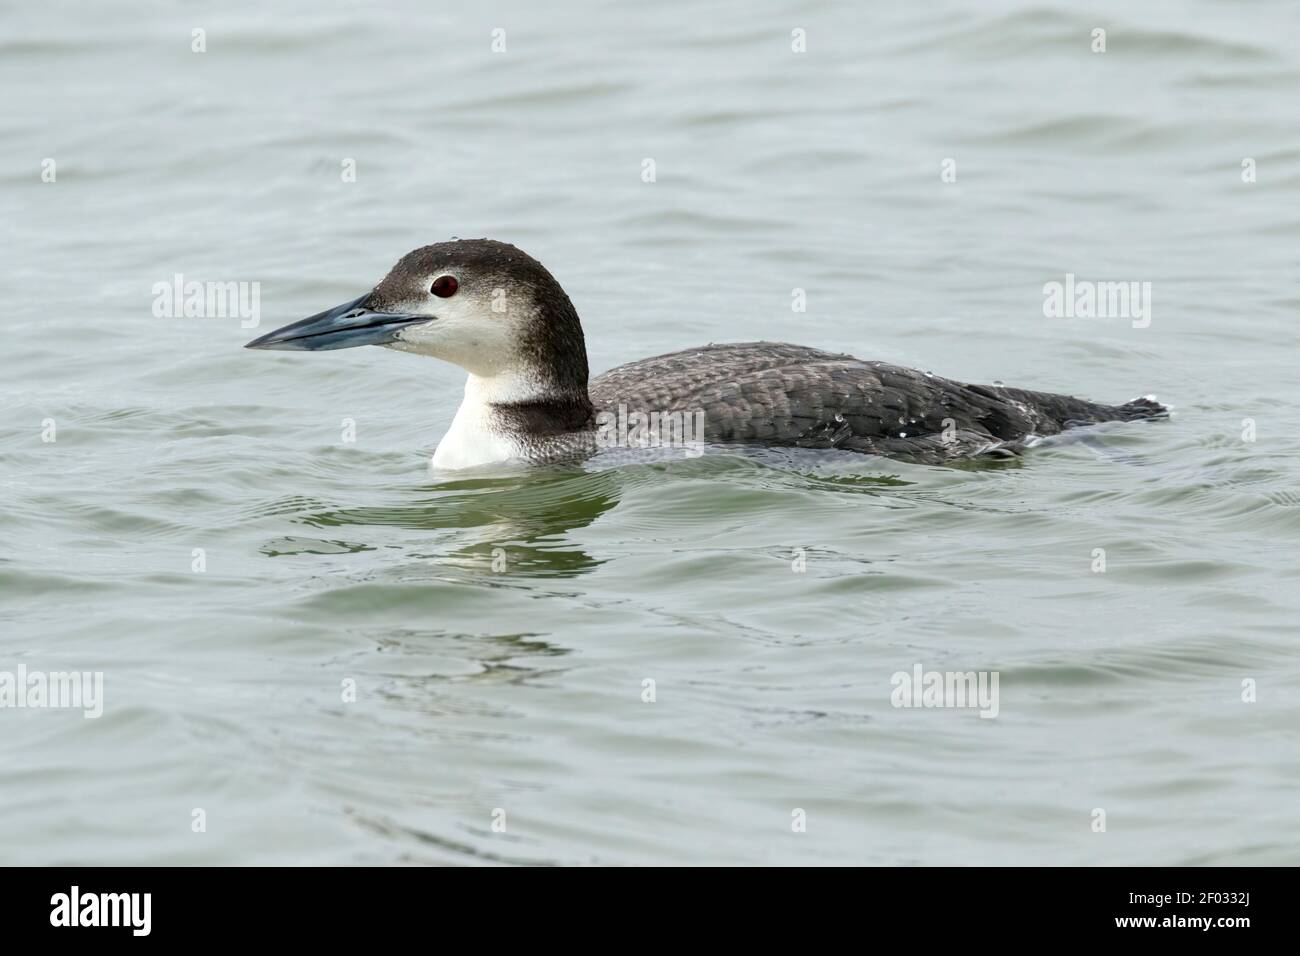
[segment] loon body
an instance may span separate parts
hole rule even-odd
[[[1030,440],[1080,425],[1163,417],[1168,411],[1151,397],[1111,406],[1066,396],[999,386],[970,385],[906,368],[784,343],[713,344],[628,363],[589,380],[584,336],[577,313],[561,286],[540,263],[510,244],[482,239],[446,242],[420,248],[403,257],[372,291],[353,301],[269,333],[247,344],[258,349],[325,350],[371,344],[438,357],[459,365],[469,373],[463,402],[434,456],[434,467],[457,469],[515,460],[541,463],[583,459],[603,447],[603,427],[613,415],[702,415],[704,442],[845,450],[935,465],[983,455],[1015,454]]]

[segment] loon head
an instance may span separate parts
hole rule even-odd
[[[584,337],[577,314],[565,291],[544,266],[515,246],[487,238],[438,243],[416,249],[401,258],[374,289],[354,300],[276,330],[246,344],[247,348],[315,351],[374,345],[436,357],[456,364],[478,379],[498,382],[518,400],[587,399],[588,370]]]

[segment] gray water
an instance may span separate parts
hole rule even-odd
[[[0,670],[103,672],[103,716],[56,708],[0,709],[0,861],[8,863],[1143,864],[1297,863],[1300,380],[1295,343],[1300,194],[1300,18],[1293,3],[684,4],[564,4],[274,4],[7,4],[0,14],[0,143],[5,313],[0,363]],[[583,316],[593,369],[710,341],[785,340],[934,371],[1116,402],[1153,392],[1177,410],[1170,421],[1101,427],[999,466],[934,469],[851,455],[726,455],[569,469],[430,476],[426,462],[459,402],[463,373],[434,360],[373,348],[310,355],[243,351],[252,336],[361,294],[413,246],[482,234],[519,244],[555,272]],[[893,707],[892,674],[923,670],[998,672],[999,712]],[[1045,318],[1043,285],[1065,278],[1151,282],[1150,318]],[[192,280],[259,282],[261,319],[155,317],[153,287],[179,273]]]

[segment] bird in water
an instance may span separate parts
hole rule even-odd
[[[468,374],[463,401],[431,461],[435,468],[459,469],[517,460],[540,463],[580,460],[598,452],[610,415],[703,415],[704,443],[844,450],[927,464],[943,464],[983,456],[1017,455],[1031,440],[1081,425],[1164,417],[1168,410],[1149,396],[1113,406],[1063,395],[997,386],[965,384],[911,369],[786,343],[711,344],[625,364],[589,380],[584,334],[576,310],[562,287],[542,264],[514,246],[487,238],[437,243],[408,252],[373,290],[350,302],[276,330],[248,343],[247,348],[316,351],[371,345],[437,357],[462,367]]]

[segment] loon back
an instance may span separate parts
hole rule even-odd
[[[596,410],[612,411],[623,405],[627,412],[704,412],[705,441],[846,450],[934,464],[986,453],[1005,454],[1019,451],[1026,439],[1053,435],[1076,425],[1161,417],[1168,412],[1148,397],[1117,406],[1098,404],[1068,396],[997,386],[969,385],[915,370],[784,343],[754,342],[714,345],[672,353],[623,365],[593,379],[589,391]]]

